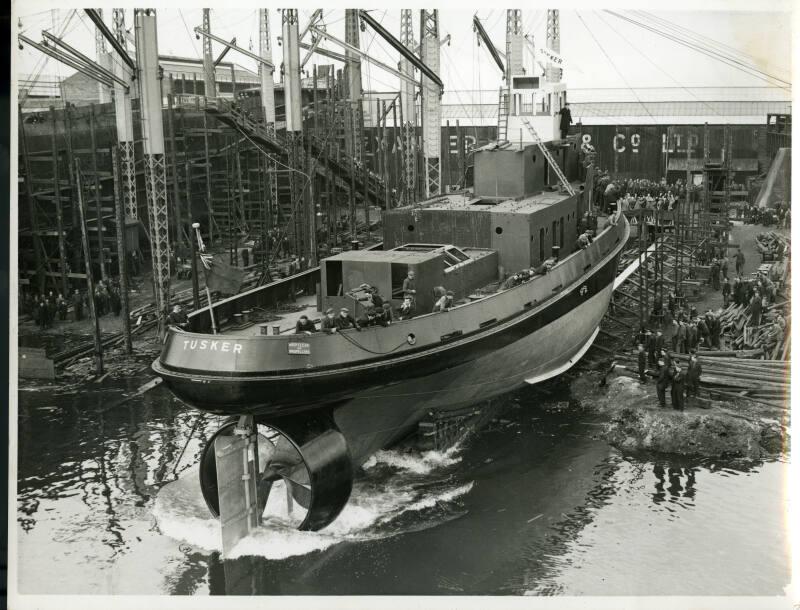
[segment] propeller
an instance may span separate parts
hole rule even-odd
[[[266,506],[273,484],[279,480],[283,480],[287,490],[287,512],[291,513],[293,502],[297,502],[304,510],[310,507],[312,498],[311,481],[307,468],[299,451],[286,437],[280,434],[266,435],[259,433],[259,452],[260,462],[265,464],[261,474],[259,493],[262,510]],[[261,450],[264,445],[266,450]]]

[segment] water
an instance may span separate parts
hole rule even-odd
[[[781,595],[789,577],[785,486],[788,465],[782,462],[667,461],[655,456],[624,456],[598,438],[598,421],[563,402],[565,388],[556,382],[507,396],[500,406],[500,418],[449,451],[410,454],[394,449],[374,455],[357,479],[350,503],[332,527],[317,533],[291,531],[277,519],[239,545],[229,560],[219,557],[219,524],[209,517],[200,495],[195,468],[202,444],[219,425],[220,419],[189,410],[160,387],[117,408],[113,404],[146,380],[142,377],[101,387],[26,384],[20,391],[18,496],[19,588],[21,593],[156,594],[283,594],[738,595]]]

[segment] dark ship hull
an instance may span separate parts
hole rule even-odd
[[[359,464],[375,451],[406,435],[428,411],[454,410],[560,374],[577,361],[593,339],[611,298],[619,254],[627,239],[630,229],[624,218],[598,236],[590,246],[562,260],[549,274],[442,314],[433,314],[395,323],[389,327],[346,332],[348,336],[326,335],[276,337],[207,335],[170,330],[161,356],[152,366],[178,397],[200,410],[229,415],[253,414],[263,422],[321,410],[329,414],[347,440],[352,461]]]

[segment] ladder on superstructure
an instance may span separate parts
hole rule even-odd
[[[497,136],[497,143],[502,144],[508,141],[507,137],[508,127],[509,103],[509,90],[501,87],[499,90],[498,115]]]
[[[571,196],[575,194],[575,191],[556,161],[544,144],[538,134],[530,123],[527,118],[522,118],[521,121],[534,138],[534,142],[541,152],[556,174],[563,187]]]

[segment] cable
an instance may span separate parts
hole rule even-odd
[[[658,123],[653,115],[652,115],[631,86],[627,81],[622,73],[618,68],[594,34],[588,27],[580,13],[576,10],[576,14],[583,25],[609,62],[634,96],[650,117],[654,124]]]
[[[709,104],[701,100],[691,92],[688,88],[684,86],[676,79],[669,74],[655,62],[651,60],[648,56],[635,45],[630,42],[627,38],[623,36],[622,39],[632,48],[649,62],[656,68],[680,86],[690,95],[710,109],[713,114],[720,116]],[[605,21],[599,12],[595,12],[595,15],[610,29],[614,31],[612,27]]]
[[[378,355],[386,355],[392,353],[396,351],[407,344],[405,340],[395,347],[387,351],[381,352],[375,351],[363,346],[351,337],[343,333],[334,333],[342,337],[355,346],[371,354]]]
[[[195,37],[192,35],[184,17],[182,9],[178,9],[179,14],[188,35],[191,43],[196,55],[201,56],[197,49],[195,41]]]
[[[694,44],[670,34],[665,33],[658,29],[621,14],[608,10],[604,11],[620,19],[647,30],[700,53],[727,65],[766,82],[775,84],[769,81],[775,81],[784,83],[788,86],[782,86],[781,88],[787,89],[791,88],[791,83],[782,79],[768,74],[754,67],[745,65],[742,61],[729,60],[724,56]]]

